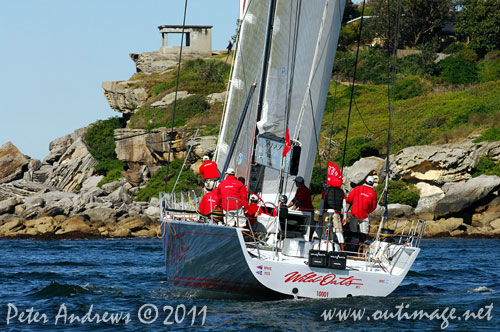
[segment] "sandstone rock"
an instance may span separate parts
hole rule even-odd
[[[225,101],[227,95],[225,91],[224,92],[216,93],[214,93],[207,95],[207,101],[211,104],[213,104],[217,102],[222,103]]]
[[[177,66],[178,60],[175,55],[163,53],[156,51],[153,52],[146,52],[139,54],[131,53],[130,55],[131,59],[135,62],[136,66],[137,72],[151,73],[158,72],[163,72],[169,69]],[[186,58],[191,58],[188,54]],[[183,53],[183,58],[185,56]]]
[[[459,236],[461,236],[465,234],[465,231],[461,230],[457,230],[459,229],[453,231],[449,234],[454,237]]]
[[[500,218],[498,219],[496,219],[490,222],[490,226],[494,229],[500,229]]]
[[[449,218],[447,219],[440,219],[436,221],[439,224],[443,227],[443,229],[449,232],[451,232],[455,230],[461,225],[463,224],[463,219],[461,218]]]
[[[151,104],[152,107],[164,107],[169,105],[173,103],[175,99],[175,92],[173,92],[166,95],[160,100]],[[190,94],[186,91],[178,91],[177,96],[177,100],[185,99],[186,98],[193,95]]]
[[[411,206],[402,204],[389,204],[388,207],[388,214],[390,218],[399,217],[408,216],[412,214],[413,213],[413,209]]]
[[[396,180],[400,179],[407,180],[418,180],[436,184],[466,180],[472,177],[467,173],[473,166],[473,160],[470,155],[470,151],[456,147],[442,146],[414,146],[403,149],[392,158],[391,167],[391,180]]]
[[[110,222],[115,220],[116,218],[116,213],[114,209],[110,208],[101,207],[97,207],[85,211],[84,213],[88,216],[92,222]]]
[[[188,146],[193,145],[192,151],[197,157],[201,159],[204,155],[212,155],[214,152],[216,148],[217,141],[217,137],[215,136],[201,136],[203,137],[198,137],[195,139],[190,139],[187,144]]]
[[[105,177],[101,175],[93,175],[95,176],[91,176],[84,181],[83,181],[80,192],[81,191],[83,191],[92,190],[97,187],[98,183]]]
[[[65,221],[61,224],[60,229],[57,230],[55,234],[63,234],[76,231],[81,232],[89,232],[90,230],[90,226],[80,217],[77,216],[70,218]]]
[[[129,229],[130,231],[135,232],[137,231],[145,228],[146,224],[140,217],[130,217],[119,222],[117,226],[116,227]]]
[[[0,201],[0,214],[8,213],[12,213],[14,210],[15,206],[20,204],[23,201],[19,198],[13,198],[9,199]]]
[[[12,181],[21,178],[29,163],[29,159],[18,150],[11,142],[7,142],[0,147],[0,184]]]
[[[28,163],[28,167],[27,171],[23,174],[23,179],[27,181],[33,181],[33,176],[35,171],[39,170],[41,166],[41,164],[40,160],[36,159],[30,159]]]
[[[62,138],[63,143],[57,144],[58,148],[64,150],[53,167],[44,184],[52,186],[61,191],[71,191],[78,187],[81,187],[85,180],[93,175],[95,166],[98,162],[90,153],[84,141],[83,137],[89,127],[85,127],[77,130],[73,133]],[[43,169],[43,165],[40,170],[34,173],[34,178]],[[59,149],[57,155],[62,152]]]
[[[160,217],[160,210],[159,206],[149,206],[145,211],[144,209],[144,214],[152,218],[157,219]]]
[[[115,191],[120,187],[126,184],[127,182],[126,178],[120,178],[119,180],[102,185],[102,189],[106,194],[110,194]]]
[[[481,176],[465,181],[451,184],[444,186],[445,192],[445,196],[437,203],[434,211],[436,216],[442,216],[453,213],[459,212],[468,207],[475,202],[484,198],[492,192],[498,190],[500,187],[500,177],[494,176],[481,175]]]
[[[128,237],[132,234],[131,233],[130,229],[124,228],[119,228],[113,231],[109,232],[109,236],[114,237]]]
[[[438,194],[434,195],[421,197],[418,202],[417,206],[415,209],[415,214],[421,218],[427,220],[429,220],[434,219],[434,215],[436,206],[439,201],[445,196],[443,192],[442,194]]]
[[[445,229],[444,225],[433,220],[431,220],[426,222],[425,227],[424,234],[429,237],[438,236],[448,236],[449,232]]]
[[[11,233],[15,233],[16,229],[18,229],[24,226],[22,222],[19,218],[15,218],[11,220],[0,226],[0,236],[7,236],[13,234]]]
[[[151,229],[144,229],[139,231],[131,233],[132,236],[137,237],[155,237],[157,233],[156,232],[155,230]]]
[[[125,114],[132,113],[138,108],[142,107],[148,98],[148,92],[143,88],[136,88],[135,85],[141,81],[120,81],[116,82],[112,81],[102,82],[102,87],[104,91],[104,94],[111,108],[117,111]]]
[[[444,194],[443,190],[436,186],[431,185],[425,182],[420,182],[415,185],[416,186],[418,190],[419,188],[420,198],[431,196],[440,195]]]
[[[115,206],[120,206],[122,202],[123,203],[128,204],[132,202],[132,199],[128,193],[127,189],[124,189],[126,188],[122,186],[120,187],[119,187],[105,198],[109,201],[114,204],[112,205]]]
[[[364,183],[365,178],[369,175],[376,175],[381,177],[385,164],[385,160],[377,157],[366,157],[368,158],[363,158],[354,163],[352,166],[348,167],[344,170],[344,184],[349,192],[355,185]],[[375,179],[377,184],[379,182]]]
[[[130,184],[135,187],[139,186],[143,181],[143,173],[141,172],[137,172],[130,170],[123,172],[122,173],[127,180],[129,184]]]
[[[28,228],[33,228],[35,229],[37,233],[43,234],[47,233],[52,232],[55,230],[55,225],[54,218],[52,217],[47,217],[49,216],[45,217],[29,220],[24,221],[25,226]]]

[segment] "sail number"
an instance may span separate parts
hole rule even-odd
[[[328,297],[328,292],[326,291],[317,291],[317,297]]]

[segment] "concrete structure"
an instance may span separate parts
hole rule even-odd
[[[163,25],[158,27],[159,30],[162,36],[162,45],[160,51],[162,53],[179,53],[180,46],[168,46],[168,35],[173,33],[180,34],[185,33],[184,38],[183,53],[190,54],[211,55],[212,50],[211,45],[212,37],[211,39],[212,30],[212,26],[208,26],[194,25],[184,26],[184,31],[182,25]]]

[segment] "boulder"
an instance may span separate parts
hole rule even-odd
[[[95,175],[89,177],[84,181],[83,182],[80,191],[83,191],[92,190],[98,186],[99,182],[105,177],[101,175]]]
[[[118,223],[117,226],[119,228],[124,228],[130,230],[131,232],[135,232],[144,229],[146,225],[145,221],[143,220],[139,217],[130,217],[128,218],[123,220]]]
[[[169,105],[173,103],[175,99],[175,92],[173,92],[166,95],[160,100],[151,104],[152,107],[164,107]],[[190,94],[186,91],[178,91],[177,94],[177,100],[185,99],[186,98],[193,95]]]
[[[178,62],[177,56],[174,54],[170,54],[164,53],[157,51],[152,52],[146,52],[139,54],[131,53],[130,55],[131,59],[135,62],[137,72],[151,73],[160,72],[164,72],[172,68],[177,66]],[[193,57],[187,54],[183,54],[183,59],[186,55],[188,59]]]
[[[207,101],[211,104],[213,104],[217,102],[222,103],[225,101],[226,97],[226,91],[218,93],[214,93],[207,95]]]
[[[115,210],[111,208],[100,207],[96,207],[84,211],[84,214],[88,216],[92,222],[112,222],[112,221],[116,220],[116,212]]]
[[[420,182],[415,185],[419,191],[420,198],[425,197],[433,196],[436,195],[440,195],[444,194],[443,190],[437,186],[435,186],[425,182]]]
[[[150,205],[145,211],[144,209],[144,214],[145,214],[150,217],[154,219],[158,219],[160,216],[160,210],[159,206],[152,206]]]
[[[355,162],[352,166],[345,168],[344,173],[344,184],[348,192],[355,186],[364,183],[364,181],[368,175],[376,175],[377,177],[375,182],[377,183],[378,177],[382,177],[383,171],[384,173],[385,160],[381,158],[377,157],[367,157],[359,160]]]
[[[500,218],[498,219],[496,219],[490,222],[490,226],[494,229],[500,229]]]
[[[391,180],[400,180],[398,179],[417,181],[423,181],[434,184],[441,185],[448,182],[455,182],[470,179],[471,177],[468,171],[473,167],[474,161],[470,155],[471,151],[452,146],[412,146],[404,149],[392,157],[391,168]]]
[[[55,224],[56,224],[54,218],[49,216],[45,216],[47,217],[43,217],[36,219],[28,220],[24,221],[24,223],[27,228],[31,228],[35,229],[37,233],[43,234],[47,233],[52,232],[56,229]]]
[[[114,230],[110,232],[109,231],[109,236],[112,237],[128,237],[132,234],[131,233],[130,229],[124,228],[118,228]]]
[[[133,80],[131,81],[107,81],[102,83],[102,87],[104,91],[105,96],[108,101],[110,107],[118,112],[125,114],[133,113],[137,109],[143,106],[149,96],[145,88],[140,87],[136,87],[138,83],[142,83],[142,81],[137,81]]]
[[[90,231],[90,227],[82,218],[78,216],[74,216],[74,217],[68,219],[61,224],[59,228],[56,232],[55,234],[63,234],[71,232],[88,232]]]
[[[16,146],[10,142],[7,142],[0,147],[0,184],[12,181],[18,179],[22,178],[24,171],[28,168],[29,159],[18,150]]]
[[[435,222],[439,224],[443,227],[443,229],[449,232],[459,229],[457,228],[463,224],[463,219],[461,218],[449,218],[447,219],[440,219]]]
[[[0,226],[0,236],[10,236],[15,235],[16,231],[24,227],[23,223],[22,223],[21,219],[17,218],[13,218],[13,219],[7,221],[7,222]]]
[[[201,159],[204,155],[212,155],[214,152],[216,148],[217,141],[217,137],[215,136],[203,136],[201,137],[196,137],[196,139],[190,139],[187,144],[188,146],[193,145],[192,151],[197,157]]]
[[[436,203],[434,214],[437,216],[444,216],[453,213],[459,212],[463,210],[492,193],[500,188],[500,177],[491,175],[481,175],[481,176],[465,181],[449,184],[443,187],[446,195]]]
[[[398,204],[389,204],[388,207],[388,213],[389,217],[394,218],[398,217],[409,216],[414,213],[413,212],[413,208],[412,207],[408,205]]]
[[[130,170],[122,172],[123,176],[127,179],[128,183],[132,185],[134,187],[136,187],[142,184],[143,180],[143,173]]]
[[[16,205],[18,205],[23,202],[22,201],[20,198],[10,198],[12,199],[8,199],[0,201],[0,214],[8,213],[12,213],[14,210]]]

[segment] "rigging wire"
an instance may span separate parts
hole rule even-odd
[[[365,6],[365,0],[363,0],[362,10],[360,22],[360,26],[358,38],[357,43],[357,48],[355,62],[351,92],[349,108],[347,124],[345,139],[344,143],[344,147],[342,159],[341,173],[343,173],[343,169],[345,164],[345,160],[347,144],[347,140],[348,136],[350,119],[352,107],[352,103],[354,94],[355,83],[357,68],[361,38],[362,29],[363,25],[363,21]]]
[[[176,88],[175,92],[172,119],[169,147],[168,155],[167,159],[166,174],[164,181],[165,182],[164,187],[164,191],[167,192],[167,185],[169,173],[170,160],[171,158],[173,143],[173,138],[175,119],[177,99],[179,83],[181,63],[183,46],[184,39],[184,35],[186,16],[187,10],[188,0],[185,0],[185,3],[183,20],[181,36],[180,52],[179,53],[178,67],[176,81]]]
[[[335,81],[335,86],[334,90],[333,103],[331,120],[330,129],[328,153],[328,159],[331,160],[331,152],[333,143],[332,142],[333,132],[334,118],[336,102],[337,90],[339,74],[340,71],[337,71],[337,75]]]

